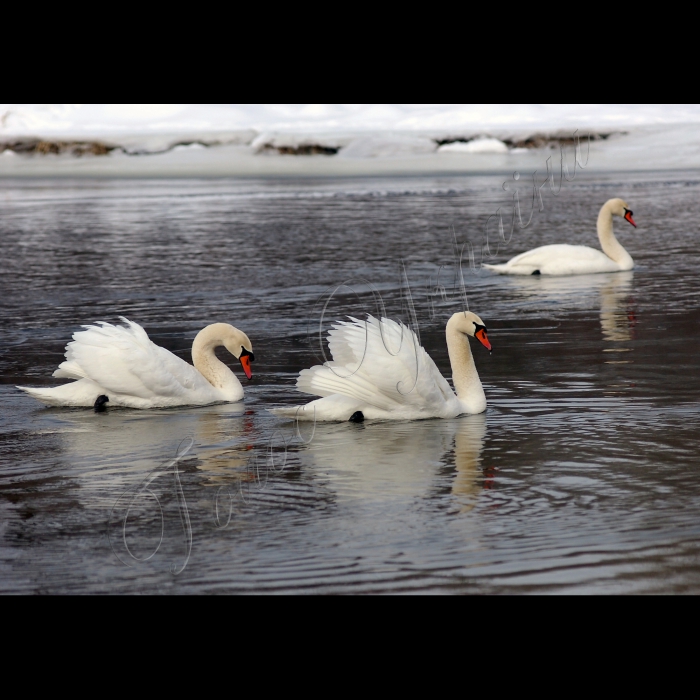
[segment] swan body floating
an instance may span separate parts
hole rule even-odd
[[[65,359],[52,376],[77,380],[57,387],[45,388],[17,387],[49,406],[92,407],[100,411],[108,400],[109,405],[141,409],[240,401],[244,393],[241,383],[229,368],[215,356],[214,349],[223,346],[239,360],[247,377],[251,378],[250,362],[254,359],[251,343],[246,334],[228,324],[218,323],[207,326],[196,335],[192,348],[194,367],[167,350],[154,344],[139,324],[120,317],[127,327],[113,325],[105,322],[82,327],[87,330],[76,332],[66,347]]]
[[[486,264],[482,266],[501,274],[522,275],[542,274],[547,275],[572,275],[623,271],[632,269],[634,265],[633,259],[616,238],[613,231],[613,216],[619,216],[625,219],[636,228],[636,224],[632,217],[633,213],[621,198],[609,199],[601,208],[597,220],[597,231],[602,251],[585,246],[561,244],[543,246],[520,254],[503,264]]]
[[[446,337],[456,395],[425,350],[420,345],[416,334],[404,325],[385,318],[380,321],[370,315],[366,321],[351,318],[350,322],[338,321],[329,333],[329,347],[334,360],[301,371],[297,381],[297,388],[300,392],[323,397],[305,405],[272,409],[273,414],[296,419],[324,421],[409,420],[432,418],[450,418],[463,414],[478,414],[486,410],[486,398],[474,363],[467,336],[475,337],[490,351],[485,325],[479,317],[470,312],[459,312],[452,316],[446,325]]]

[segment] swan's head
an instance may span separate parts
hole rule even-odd
[[[247,335],[238,329],[227,324],[221,324],[227,326],[229,329],[222,339],[223,344],[226,349],[239,360],[247,378],[252,379],[252,372],[250,363],[255,360],[252,348],[252,344]]]
[[[614,199],[608,200],[604,206],[608,207],[613,215],[619,216],[623,218],[636,228],[636,224],[632,217],[633,213],[626,202],[618,197]]]
[[[211,353],[218,347],[224,347],[241,362],[242,367],[248,379],[252,378],[250,362],[254,360],[251,342],[247,335],[230,324],[222,323],[216,323],[207,326],[198,333],[194,340],[192,348],[193,360],[197,368],[197,357]]]
[[[459,332],[475,338],[491,352],[492,347],[488,339],[486,326],[480,317],[469,311],[455,313],[448,322],[448,326],[452,326]]]

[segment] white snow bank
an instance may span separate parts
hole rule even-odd
[[[507,145],[499,139],[487,137],[482,137],[466,142],[454,142],[440,146],[437,150],[438,153],[507,153],[508,149]]]
[[[434,153],[438,144],[432,139],[422,135],[388,133],[368,134],[347,133],[329,134],[264,132],[256,137],[249,146],[257,153],[270,153],[311,155],[316,154],[336,155],[342,158],[403,158]]]
[[[179,144],[175,146],[171,149],[176,152],[184,150],[192,150],[203,149],[207,147],[207,146],[199,142],[193,142],[188,144]]]
[[[111,143],[118,144],[127,154],[148,154],[163,153],[180,146],[188,146],[195,144],[202,146],[237,145],[249,145],[257,135],[253,129],[235,131],[206,131],[172,132],[156,134],[131,133],[115,134],[108,139]]]
[[[512,151],[503,153],[453,152],[447,157],[431,138],[399,137],[389,134],[355,138],[332,157],[282,156],[275,154],[270,157],[257,153],[250,145],[221,145],[214,147],[172,148],[161,153],[132,157],[117,149],[107,155],[74,157],[66,153],[42,155],[38,153],[0,157],[0,177],[62,177],[277,177],[370,176],[441,173],[497,173],[509,176],[515,171],[546,173],[546,160],[551,157],[555,170],[559,164],[559,148],[527,148],[516,154]],[[700,169],[700,123],[695,124],[650,126],[629,129],[626,135],[591,141],[590,154],[585,172],[594,173],[633,170]],[[569,168],[573,167],[573,147],[564,148]],[[582,144],[584,160],[587,148],[585,140]]]
[[[544,129],[607,128],[700,122],[700,104],[232,104],[0,104],[0,135],[49,135],[96,136],[117,133],[169,133],[240,130],[253,129],[257,132],[334,133],[391,131],[492,133],[496,129],[524,128],[529,130]]]

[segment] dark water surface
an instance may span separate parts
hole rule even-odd
[[[452,420],[300,426],[276,419],[265,409],[306,399],[293,390],[296,372],[317,362],[320,306],[324,293],[347,280],[365,278],[378,289],[391,316],[408,319],[412,299],[423,343],[445,376],[451,375],[443,333],[447,317],[464,306],[455,290],[454,242],[479,244],[487,217],[509,201],[498,176],[294,181],[38,181],[0,181],[0,369],[0,591],[14,593],[415,592],[700,593],[700,417],[698,236],[700,173],[596,176],[580,174],[556,196],[544,194],[544,208],[497,253],[497,262],[537,245],[566,242],[598,246],[594,225],[600,204],[616,195],[629,201],[639,228],[616,221],[617,235],[638,263],[634,272],[563,278],[505,278],[463,267],[469,306],[486,321],[494,352],[472,345],[488,401],[487,413]],[[13,385],[57,385],[51,374],[62,359],[65,344],[82,323],[117,320],[121,314],[142,324],[153,340],[189,361],[192,338],[208,322],[230,321],[252,338],[256,359],[243,404],[151,411],[45,409]],[[376,309],[366,286],[356,282],[331,299],[325,321]],[[239,363],[222,353],[237,374]]]

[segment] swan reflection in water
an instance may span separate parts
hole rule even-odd
[[[481,456],[486,429],[486,418],[484,413],[449,419],[396,422],[317,424],[313,438],[298,454],[303,466],[328,479],[328,486],[339,500],[360,499],[364,501],[409,500],[428,496],[443,484],[446,475],[450,482],[450,490],[462,506],[472,507],[483,487],[484,477],[481,467]]]
[[[197,467],[203,474],[203,485],[222,485],[245,480],[250,478],[250,460],[255,444],[252,417],[242,404],[227,404],[208,407],[199,414],[194,429],[195,446],[192,453],[198,458]]]
[[[250,448],[252,428],[243,404],[221,404],[212,406],[181,409],[153,409],[146,411],[128,409],[108,410],[102,414],[89,410],[41,409],[48,424],[41,432],[55,432],[60,436],[62,456],[77,474],[86,477],[82,482],[88,490],[98,483],[102,488],[110,481],[114,489],[124,488],[175,457],[178,446],[192,438],[195,443],[187,452],[186,459],[197,458],[196,467],[206,474],[204,481],[221,478],[245,469]]]
[[[599,308],[601,329],[604,341],[613,342],[630,341],[634,339],[634,328],[636,324],[636,316],[631,295],[634,276],[634,271],[621,272],[571,276],[567,277],[545,276],[517,277],[506,278],[509,287],[526,305],[535,304],[540,311],[543,305],[581,309]],[[631,349],[607,346],[605,352],[624,352]]]
[[[173,458],[180,443],[192,437],[194,444],[185,457],[201,475],[200,485],[207,487],[242,486],[260,476],[252,466],[255,453],[266,436],[259,434],[242,404],[224,404],[185,410],[113,410],[103,413],[81,410],[54,410],[44,415],[55,425],[47,430],[60,436],[63,456],[79,480],[78,498],[86,504],[110,509],[117,495],[138,484],[155,469],[163,468],[162,489],[170,488],[172,467],[164,468]],[[484,487],[485,477],[480,463],[486,429],[486,415],[478,414],[449,419],[435,419],[418,421],[317,424],[311,432],[307,423],[300,426],[305,443],[287,441],[301,463],[301,468],[322,479],[338,501],[360,498],[370,503],[402,502],[449,493],[463,511],[471,508]]]
[[[637,322],[634,301],[631,296],[633,277],[633,271],[610,275],[611,279],[600,289],[600,320],[603,337],[606,342],[616,343],[633,341],[635,337],[635,327]],[[604,352],[628,352],[633,348],[617,345],[605,347]]]

